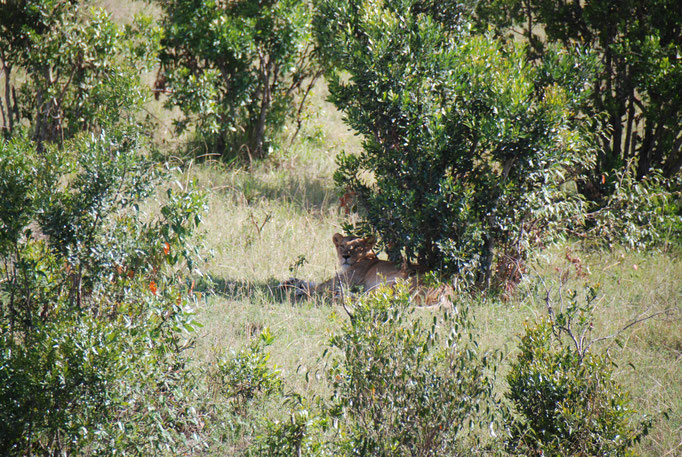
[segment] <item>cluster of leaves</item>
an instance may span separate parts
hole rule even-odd
[[[157,84],[170,92],[169,105],[180,107],[185,117],[176,124],[180,133],[191,125],[195,126],[198,141],[208,145],[207,150],[243,160],[257,159],[266,156],[273,141],[293,114],[300,114],[307,95],[318,76],[314,61],[311,39],[309,2],[302,0],[245,0],[231,1],[176,0],[158,2],[164,12],[162,50],[160,55],[163,71]],[[298,107],[294,100],[298,94]]]
[[[518,278],[522,262],[530,248],[544,238],[560,233],[556,223],[583,210],[582,202],[562,184],[573,180],[575,170],[584,167],[590,146],[585,140],[573,111],[589,95],[584,87],[595,63],[589,52],[575,56],[556,49],[539,69],[528,63],[524,47],[469,33],[465,24],[440,23],[438,10],[416,0],[375,2],[320,0],[314,24],[316,36],[327,64],[336,69],[328,72],[331,100],[345,113],[348,124],[364,138],[361,155],[340,155],[335,179],[338,186],[355,195],[364,221],[350,231],[379,233],[391,259],[406,260],[447,275],[458,274],[484,286],[490,285],[497,271],[498,282]]]
[[[594,353],[590,350],[595,340],[590,339],[591,319],[596,293],[595,289],[588,289],[584,298],[574,291],[569,294],[570,303],[565,309],[553,310],[550,305],[550,320],[542,320],[534,325],[527,325],[521,341],[519,354],[506,378],[509,388],[507,398],[512,402],[515,414],[509,417],[507,423],[510,432],[507,442],[507,448],[512,454],[537,456],[544,455],[570,455],[579,456],[612,455],[619,456],[630,455],[632,446],[647,434],[650,421],[646,420],[636,423],[633,419],[634,414],[627,396],[612,379],[612,365],[606,356]]]
[[[409,299],[409,293],[401,286],[398,290],[384,289],[363,298],[354,304],[352,317],[331,340],[330,346],[340,354],[332,363],[329,374],[334,393],[332,411],[346,431],[346,438],[340,444],[340,453],[344,455],[404,456],[413,455],[450,455],[456,452],[468,430],[478,421],[485,422],[490,417],[489,402],[492,396],[495,358],[479,353],[467,311],[459,308],[435,317],[430,324],[420,319]]]
[[[578,235],[588,243],[610,248],[617,244],[633,249],[644,249],[654,246],[678,244],[682,237],[682,176],[666,178],[659,172],[654,171],[637,180],[635,167],[630,166],[614,173],[613,190],[602,200],[590,203],[588,207],[594,209],[585,213],[582,228]]]
[[[198,429],[199,417],[188,404],[189,390],[196,382],[185,368],[181,352],[194,325],[191,308],[194,298],[178,279],[196,253],[189,241],[205,208],[203,196],[191,190],[171,191],[156,217],[147,216],[136,204],[152,192],[159,171],[140,137],[124,133],[80,138],[65,143],[63,150],[49,145],[39,154],[34,143],[22,138],[0,142],[0,330],[0,447],[3,455],[81,455],[86,449],[94,455],[110,455],[120,452],[147,455],[169,455],[198,443],[188,438]]]
[[[600,182],[602,173],[612,174],[614,170],[621,170],[633,159],[637,168],[636,175],[638,180],[659,168],[667,179],[678,173],[682,167],[682,127],[679,121],[682,114],[682,19],[677,12],[679,4],[676,0],[632,1],[613,2],[609,0],[556,2],[552,0],[484,0],[477,3],[476,17],[484,30],[493,27],[501,36],[515,30],[515,36],[522,36],[529,45],[529,51],[534,58],[545,59],[549,43],[560,43],[566,50],[574,50],[577,46],[588,47],[598,53],[601,65],[592,69],[590,84],[593,90],[580,110],[591,120],[601,142],[596,155],[597,167],[590,170],[585,190],[591,198],[601,193],[609,193],[610,182]]]
[[[326,437],[326,433],[330,428],[332,418],[324,411],[317,413],[301,398],[294,395],[293,399],[297,404],[287,419],[266,421],[264,430],[257,438],[253,446],[249,448],[247,455],[256,457],[265,455],[275,457],[301,456],[312,457],[330,457],[339,455],[333,442]]]
[[[4,135],[11,136],[27,122],[40,150],[46,142],[62,143],[82,131],[98,132],[102,129],[135,125],[139,122],[136,118],[148,93],[141,84],[141,69],[149,68],[155,63],[159,34],[152,26],[149,18],[139,17],[124,27],[117,25],[103,9],[86,8],[87,2],[64,0],[32,0],[23,2],[4,2],[0,7],[0,62],[4,71],[5,89],[4,97],[0,98]]]
[[[348,456],[374,456],[455,455],[478,442],[470,432],[475,427],[489,424],[492,417],[493,380],[496,369],[496,358],[491,354],[480,354],[467,310],[457,309],[434,316],[432,321],[425,321],[415,310],[406,287],[400,285],[397,289],[382,288],[346,304],[353,307],[350,318],[331,339],[323,357],[329,362],[326,373],[329,386],[333,393],[330,399],[317,398],[312,402],[294,393],[288,396],[284,404],[291,410],[284,418],[266,421],[265,426],[249,450],[250,455]]]
[[[281,392],[282,384],[278,369],[269,367],[269,353],[265,352],[265,348],[273,343],[274,338],[266,328],[258,338],[253,340],[248,347],[228,356],[221,357],[217,360],[214,371],[211,376],[214,387],[219,393],[231,402],[234,410],[241,414],[246,414],[248,404],[253,400],[260,397],[266,397],[272,394]]]
[[[650,247],[666,243],[679,234],[681,212],[679,205],[681,187],[679,180],[682,163],[682,129],[679,124],[682,88],[682,67],[680,59],[682,38],[680,16],[674,13],[677,3],[665,0],[644,3],[597,1],[587,3],[574,1],[560,3],[543,0],[489,0],[476,3],[475,23],[483,30],[494,30],[498,36],[522,37],[528,45],[528,56],[540,65],[552,57],[551,48],[559,44],[573,55],[588,47],[598,58],[600,64],[589,68],[590,75],[586,82],[591,89],[587,97],[575,108],[590,126],[596,145],[591,152],[593,165],[583,169],[576,180],[579,192],[590,202],[586,224],[578,229],[578,235],[592,240],[595,234],[610,243],[616,242],[637,248]]]

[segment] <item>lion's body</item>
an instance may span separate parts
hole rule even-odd
[[[317,284],[296,279],[291,279],[283,284],[284,287],[294,287],[297,291],[297,295],[306,295],[330,293],[334,296],[342,296],[346,293],[356,291],[369,292],[383,285],[394,285],[399,282],[404,282],[409,289],[413,300],[422,306],[449,306],[453,292],[451,286],[443,285],[432,287],[424,287],[416,276],[411,275],[404,269],[399,268],[389,261],[379,259],[371,249],[376,241],[372,238],[366,239],[351,237],[345,237],[337,233],[332,239],[335,246],[339,262],[339,271],[327,281]]]

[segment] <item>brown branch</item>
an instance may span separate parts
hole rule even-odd
[[[637,324],[653,318],[662,314],[665,314],[675,310],[679,310],[680,308],[670,307],[665,309],[642,317],[644,313],[640,314],[640,316],[629,323],[624,327],[620,329],[616,332],[610,335],[598,338],[590,342],[585,349],[586,352],[592,344],[609,339],[612,339],[617,337],[626,330],[631,327]]]
[[[271,214],[266,214],[265,220],[260,224],[257,222],[253,214],[250,215],[250,220],[256,228],[258,232],[259,237],[260,236],[265,225],[271,220],[272,216]]]
[[[305,90],[302,98],[299,104],[298,109],[296,115],[296,128],[292,137],[290,141],[290,146],[292,145],[298,134],[302,126],[302,112],[306,101],[308,96],[315,84],[317,80],[322,74],[322,69],[313,75],[310,82]]]

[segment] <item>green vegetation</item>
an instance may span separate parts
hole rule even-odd
[[[342,441],[338,455],[409,456],[455,455],[464,448],[468,430],[476,423],[488,424],[491,414],[488,402],[492,396],[495,361],[491,355],[479,355],[467,308],[461,307],[435,315],[430,323],[421,322],[405,288],[399,287],[395,290],[381,290],[369,297],[355,302],[350,319],[330,341],[330,346],[342,354],[332,362],[329,374],[334,393],[332,412],[347,429],[347,443]]]
[[[552,238],[561,227],[556,222],[582,213],[581,201],[566,191],[565,183],[576,179],[575,172],[583,167],[588,147],[575,126],[571,111],[581,103],[592,60],[557,52],[549,67],[536,68],[530,65],[521,46],[505,46],[490,36],[479,36],[451,29],[451,24],[439,24],[437,19],[422,11],[420,1],[372,2],[320,1],[316,22],[317,40],[331,45],[323,48],[323,54],[336,71],[329,75],[331,100],[343,111],[350,126],[363,136],[363,153],[341,155],[335,181],[340,188],[354,194],[363,219],[354,231],[379,233],[390,257],[397,262],[406,260],[449,277],[454,274],[485,287],[519,279],[519,268],[532,246]],[[349,80],[341,79],[339,72],[350,72]]]
[[[511,35],[523,37],[532,58],[543,60],[551,56],[551,43],[559,43],[566,49],[580,48],[593,50],[599,55],[600,65],[591,70],[590,80],[593,90],[581,109],[591,120],[592,126],[598,134],[600,146],[596,153],[597,166],[590,175],[590,180],[584,183],[586,192],[597,194],[609,193],[615,182],[612,172],[623,168],[628,161],[637,163],[636,175],[639,179],[655,170],[662,170],[666,177],[675,176],[682,167],[682,127],[679,120],[682,115],[682,63],[679,56],[682,51],[682,18],[673,12],[680,6],[675,0],[635,1],[612,2],[608,0],[585,2],[574,0],[559,2],[548,0],[483,0],[477,4],[477,16],[484,31],[491,23],[500,35]],[[601,174],[607,174],[611,179],[601,181]]]
[[[1,390],[0,447],[4,455],[81,455],[85,452],[105,456],[125,448],[140,454],[160,452],[181,444],[196,418],[187,401],[193,374],[184,368],[183,345],[194,324],[192,308],[195,299],[176,278],[195,263],[191,240],[204,208],[203,196],[195,191],[169,188],[167,197],[159,201],[159,214],[153,217],[137,207],[154,189],[158,167],[152,157],[144,153],[145,143],[140,137],[114,134],[68,141],[63,152],[51,146],[39,153],[32,142],[21,139],[0,142],[0,197],[2,201],[0,263],[2,308],[0,314],[0,370]]]
[[[3,67],[4,91],[0,104],[5,136],[14,135],[28,123],[31,136],[40,151],[46,143],[61,143],[83,131],[97,132],[102,129],[128,128],[139,123],[138,114],[142,108],[148,93],[141,85],[141,72],[155,66],[158,37],[148,18],[139,17],[124,27],[114,23],[103,9],[87,8],[85,4],[63,0],[37,0],[24,2],[5,2],[0,7],[0,63]]]
[[[649,421],[633,424],[633,413],[627,397],[612,379],[612,371],[608,358],[603,355],[596,355],[589,350],[594,341],[591,337],[591,320],[593,316],[593,303],[597,297],[595,289],[587,289],[586,304],[582,306],[577,291],[568,292],[570,302],[565,309],[555,311],[548,299],[550,320],[527,326],[519,347],[520,351],[506,379],[509,386],[508,397],[518,415],[509,419],[510,436],[506,446],[512,454],[527,455],[568,455],[581,456],[604,455],[628,455],[632,445],[648,433]]]
[[[179,0],[158,2],[164,12],[160,78],[156,84],[170,91],[169,106],[179,106],[185,117],[176,123],[179,133],[193,125],[197,144],[205,144],[204,152],[249,161],[267,156],[286,123],[293,116],[300,115],[305,99],[317,76],[310,38],[310,10],[307,2],[300,0],[282,0],[224,2]]]
[[[106,0],[94,6],[85,1],[37,0],[0,5],[2,139],[0,143],[0,454],[9,456],[172,455],[212,456],[491,455],[677,455],[682,427],[682,273],[679,174],[651,171],[639,176],[640,159],[610,161],[601,122],[611,111],[597,109],[595,75],[604,70],[605,47],[565,47],[548,29],[540,58],[536,46],[504,41],[507,22],[490,19],[484,36],[476,31],[484,12],[464,3],[407,0],[286,2],[227,1],[154,3],[158,20],[128,14],[151,6]],[[330,235],[345,229],[376,234],[386,255],[411,267],[437,270],[430,277],[454,291],[447,309],[415,306],[401,287],[330,303],[325,298],[297,299],[277,285],[290,276],[320,281],[333,274],[336,262]],[[654,96],[636,88],[635,97],[649,108],[633,115],[632,129],[645,136]],[[186,134],[162,142],[157,130],[178,120]],[[157,88],[164,101],[148,97],[160,54]],[[210,159],[184,154],[201,142]],[[328,84],[318,81],[314,57],[324,66]],[[665,139],[674,127],[657,123]],[[676,154],[674,138],[665,162]],[[531,11],[534,20],[550,11]]]

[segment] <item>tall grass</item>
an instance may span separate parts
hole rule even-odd
[[[350,150],[359,147],[358,141],[341,122],[339,114],[331,106],[324,103],[324,87],[313,96],[316,105],[293,145],[286,143],[267,160],[248,169],[227,167],[217,162],[204,162],[185,167],[185,174],[195,179],[200,187],[208,191],[210,210],[205,221],[205,243],[208,260],[204,268],[208,277],[208,291],[198,318],[204,325],[198,335],[195,358],[210,364],[223,348],[240,348],[267,326],[276,338],[276,343],[270,349],[272,363],[279,366],[289,389],[301,392],[316,391],[321,387],[309,373],[321,372],[319,357],[326,343],[330,330],[336,326],[338,310],[317,300],[295,303],[276,286],[291,276],[319,281],[330,277],[335,271],[336,257],[331,244],[332,235],[341,230],[343,218],[338,205],[339,194],[333,185],[334,156],[342,149]]]

